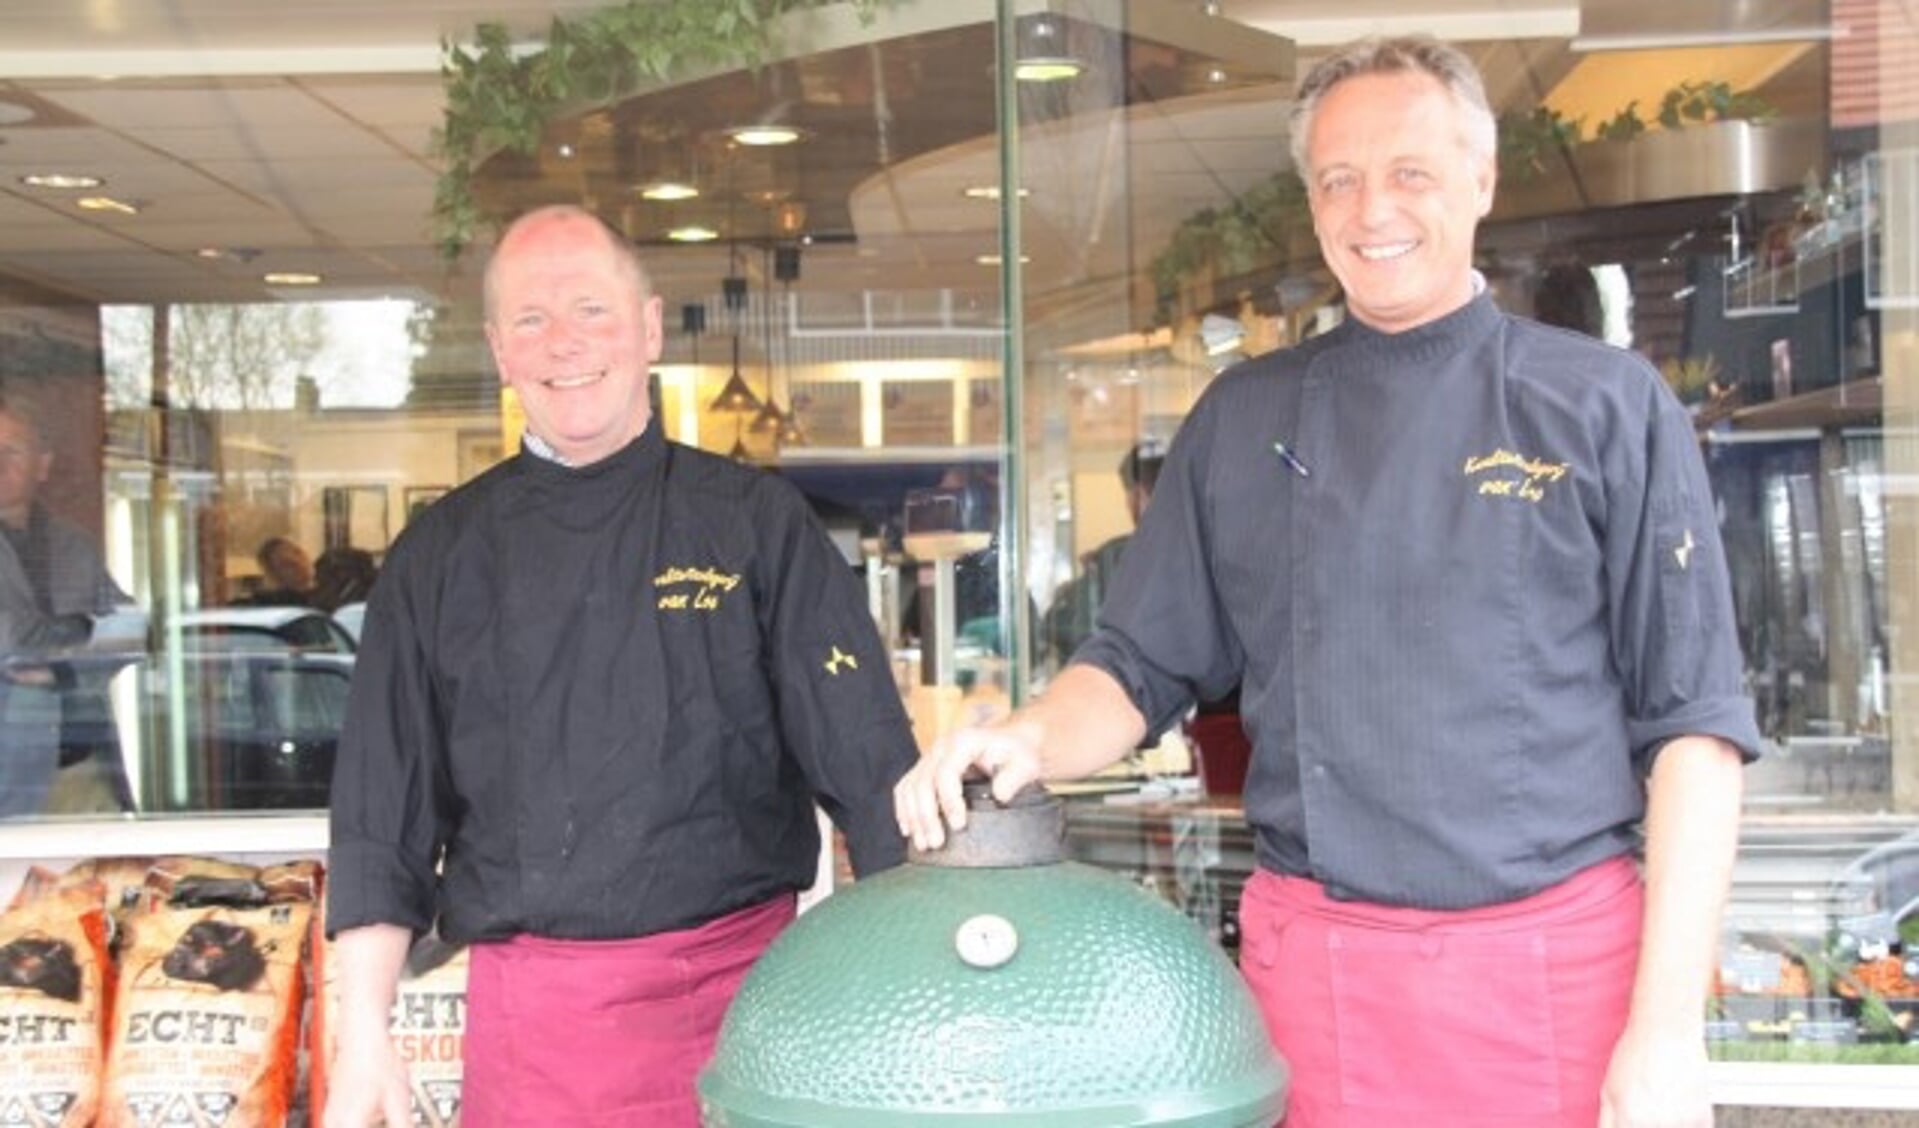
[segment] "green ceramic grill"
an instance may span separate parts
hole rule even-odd
[[[946,848],[836,893],[791,926],[754,967],[728,1013],[716,1052],[698,1084],[708,1128],[896,1128],[981,1125],[1086,1128],[1149,1125],[1236,1128],[1273,1124],[1282,1115],[1288,1075],[1235,968],[1195,925],[1161,899],[1112,874],[1063,859],[1063,812],[1057,800],[1034,788],[1003,809],[978,785],[968,784],[969,827]]]

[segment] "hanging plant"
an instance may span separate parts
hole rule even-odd
[[[1598,126],[1595,132],[1595,140],[1628,141],[1647,131],[1648,127],[1644,120],[1638,116],[1638,100],[1633,100],[1620,110],[1610,119]]]
[[[1753,91],[1736,91],[1724,81],[1682,81],[1664,93],[1651,122],[1641,116],[1635,99],[1597,126],[1589,139],[1585,134],[1584,119],[1567,119],[1551,107],[1540,105],[1528,113],[1509,112],[1498,117],[1500,178],[1521,183],[1545,174],[1552,166],[1552,158],[1589,141],[1629,141],[1649,131],[1654,123],[1669,131],[1721,121],[1745,120],[1762,123],[1775,115],[1774,107]]]
[[[1721,81],[1681,82],[1664,95],[1657,116],[1659,123],[1667,129],[1676,129],[1688,124],[1730,120],[1762,121],[1772,116],[1773,108],[1762,98],[1752,91],[1734,91],[1728,83]]]
[[[1497,159],[1501,178],[1523,180],[1545,174],[1554,158],[1583,141],[1584,119],[1567,119],[1551,107],[1542,105],[1525,114],[1510,112],[1499,116],[1497,129],[1498,145]]]
[[[1186,280],[1208,267],[1228,276],[1249,272],[1287,247],[1290,236],[1311,228],[1305,186],[1296,174],[1288,170],[1263,180],[1222,207],[1203,209],[1184,220],[1174,231],[1166,248],[1149,264],[1156,296],[1156,317],[1163,322],[1170,319]]]
[[[696,68],[759,64],[774,53],[777,20],[790,13],[848,3],[867,24],[886,0],[629,0],[575,19],[553,18],[543,46],[517,45],[503,23],[478,24],[471,45],[442,41],[442,78],[446,96],[444,123],[434,136],[435,151],[446,163],[436,185],[433,215],[435,237],[447,259],[458,258],[483,221],[472,187],[479,162],[501,150],[530,155],[537,149],[547,124],[560,112],[580,104],[604,102],[635,91],[644,83],[662,83]]]

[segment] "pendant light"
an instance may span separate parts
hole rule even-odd
[[[746,429],[753,433],[763,435],[770,434],[777,435],[786,421],[786,413],[777,404],[774,386],[772,313],[771,290],[770,285],[765,288],[761,314],[762,342],[766,361],[764,401]],[[769,246],[764,252],[763,280],[772,268],[772,250]]]
[[[798,419],[796,408],[788,412],[776,437],[779,447],[806,446],[808,438]]]
[[[748,430],[756,434],[777,433],[783,426],[787,418],[787,413],[782,411],[773,400],[769,377],[769,384],[767,396],[752,419],[747,425]]]
[[[737,329],[732,338],[732,369],[731,374],[718,395],[708,407],[711,412],[749,413],[758,411],[763,404],[744,380],[739,367],[740,345]]]
[[[791,352],[792,342],[790,336],[785,339],[784,367],[787,373],[786,381],[789,403],[784,422],[775,438],[781,448],[807,445],[808,440],[798,418],[802,407],[801,397],[794,395],[791,379],[792,364]],[[794,324],[797,319],[791,294],[792,284],[799,279],[801,270],[801,249],[799,243],[775,248],[773,277],[782,283],[782,308]]]

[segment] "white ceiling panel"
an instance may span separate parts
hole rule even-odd
[[[291,224],[289,213],[271,201],[246,193],[214,186],[213,190],[172,194],[156,202],[140,216],[141,231],[176,224],[208,222],[223,222],[233,226],[254,225]]]
[[[178,128],[148,128],[140,131],[139,136],[143,142],[184,161],[205,165],[212,162],[255,161],[270,154],[263,148],[259,136],[253,131],[240,132],[230,127],[209,125]],[[310,151],[294,146],[294,156],[306,155]]]
[[[435,154],[434,133],[441,123],[437,120],[430,124],[398,124],[370,126],[370,130],[385,140],[395,150],[409,155],[424,162],[437,171],[445,162]]]
[[[300,189],[289,196],[294,214],[309,222],[324,226],[342,222],[357,224],[362,217],[383,216],[417,219],[423,232],[429,221],[430,188],[388,187],[375,185],[347,190]]]
[[[230,128],[242,123],[271,122],[278,114],[281,120],[315,124],[316,115],[313,101],[279,81],[263,80],[212,84],[133,80],[105,82],[81,88],[37,90],[45,97],[101,125],[124,130],[189,126]]]
[[[49,267],[63,266],[72,252],[90,249],[106,249],[116,253],[136,254],[150,253],[139,244],[113,232],[83,221],[50,223],[38,222],[0,227],[0,251],[24,254],[61,253],[58,259],[49,261]]]
[[[411,158],[396,156],[389,151],[385,155],[362,160],[325,159],[312,157],[266,163],[247,161],[205,161],[199,167],[221,182],[267,197],[283,195],[293,198],[330,195],[341,189],[377,187],[383,190],[403,189],[415,193],[430,193],[435,177],[434,172]]]
[[[142,225],[139,232],[142,240],[162,250],[178,252],[191,252],[203,247],[232,247],[236,224],[230,219],[209,218],[198,222],[158,222]],[[255,219],[246,225],[250,248],[262,249],[304,246],[312,241],[311,233],[291,221]]]
[[[536,36],[552,18],[601,8],[597,0],[0,0],[0,100],[19,89],[43,99],[57,123],[0,126],[0,269],[83,294],[136,294],[139,300],[219,300],[262,291],[257,276],[270,267],[319,270],[333,286],[471,288],[485,247],[477,245],[455,275],[438,259],[430,221],[436,168],[428,147],[443,114],[438,43],[469,38],[476,23],[495,20]],[[1059,240],[1072,255],[1074,238],[1114,240],[1116,208],[1122,208],[1135,259],[1151,255],[1178,221],[1285,166],[1285,87],[1268,85],[1147,103],[1122,115],[1086,113],[1068,125],[1028,125],[1022,154],[1035,195],[1027,204],[1036,238]],[[901,160],[855,187],[845,209],[870,258],[822,254],[808,259],[808,285],[834,275],[853,285],[941,277],[991,279],[971,256],[995,248],[996,209],[959,196],[961,187],[995,181],[999,170],[995,141],[971,126],[942,134],[931,157]],[[1579,24],[1579,0],[1220,0],[1227,18],[1307,43],[1303,64],[1332,41],[1368,30],[1424,30],[1470,41],[1496,100],[1526,101],[1554,79],[1542,52],[1560,52]],[[16,180],[27,171],[91,172],[109,179],[103,193],[145,202],[142,215],[110,220],[72,210],[72,192],[33,194]],[[649,251],[669,278],[683,276],[704,292],[724,269],[725,251]],[[938,98],[898,96],[889,109],[903,152],[912,130],[939,119]],[[1632,27],[1688,6],[1666,0],[1603,0],[1605,7],[1630,9]],[[263,251],[253,263],[206,263],[187,252],[214,243]]]
[[[70,169],[124,168],[164,161],[163,155],[107,130],[89,127],[26,128],[0,128],[0,136],[6,143],[0,145],[0,169],[43,166]]]
[[[452,269],[436,247],[425,245],[417,241],[390,243],[360,248],[368,257],[391,264],[396,270],[440,274]],[[471,266],[467,272],[477,273],[477,266]]]
[[[247,48],[278,49],[436,44],[443,36],[464,40],[481,20],[501,21],[519,29],[538,30],[554,15],[602,8],[601,0],[494,0],[485,4],[455,0],[131,0],[0,0],[0,26],[5,26],[4,50],[47,54],[88,49],[105,53],[185,46],[211,51]]]
[[[10,184],[0,184],[0,226],[31,226],[47,223],[58,217],[49,209],[53,202],[39,199],[26,194],[30,190],[22,189],[14,190]]]
[[[360,246],[413,242],[422,254],[437,254],[431,243],[431,220],[423,203],[396,212],[381,214],[368,214],[326,223],[328,229],[341,235],[350,231],[352,240],[340,239]]]
[[[90,248],[76,247],[66,249],[60,257],[59,268],[79,276],[99,275],[111,271],[124,271],[134,276],[152,276],[208,273],[208,267],[190,255],[171,255],[119,244],[113,245],[100,244]],[[9,258],[24,258],[9,252]]]
[[[444,102],[441,81],[437,75],[367,79],[328,77],[302,79],[298,84],[314,97],[327,103],[354,119],[380,127],[440,124],[444,115]]]

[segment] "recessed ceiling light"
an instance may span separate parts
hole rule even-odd
[[[1084,71],[1084,64],[1077,58],[1061,57],[1035,57],[1019,59],[1015,65],[1015,78],[1020,81],[1034,83],[1048,83],[1070,80],[1079,76]]]
[[[19,176],[19,182],[30,187],[57,189],[83,189],[100,187],[105,183],[104,179],[97,176],[82,174],[44,173]]]
[[[1001,188],[997,185],[976,185],[963,188],[961,193],[968,198],[993,201],[999,200],[1002,195]],[[1030,190],[1022,187],[1016,190],[1016,198],[1027,198],[1030,194]]]
[[[260,256],[262,252],[259,248],[243,246],[226,247],[212,246],[203,246],[194,252],[197,257],[206,260],[229,260],[239,263],[249,263]]]
[[[1018,81],[1032,83],[1045,83],[1065,81],[1078,77],[1085,69],[1085,63],[1075,56],[1069,44],[1065,24],[1057,15],[1045,12],[1022,18],[1017,22],[1014,75]]]
[[[309,286],[318,284],[322,279],[321,274],[306,272],[269,272],[263,275],[263,281],[270,285],[285,286]]]
[[[676,201],[694,198],[700,195],[699,187],[691,184],[677,181],[664,180],[648,183],[640,187],[639,194],[642,198],[655,201]]]
[[[795,143],[804,136],[804,131],[792,126],[779,124],[758,124],[730,128],[724,132],[738,144],[757,147],[777,146]]]
[[[140,206],[138,202],[124,201],[108,196],[87,196],[76,199],[75,204],[83,210],[96,211],[109,211],[129,215],[139,214]]]
[[[1206,81],[1210,84],[1217,85],[1225,83],[1229,77],[1226,69],[1217,65],[1208,69],[1206,73]]]
[[[569,143],[560,143],[556,148],[557,155],[562,159],[572,159],[576,154],[575,146]]]
[[[711,228],[700,225],[687,225],[668,230],[667,237],[671,240],[678,242],[705,242],[714,240],[718,238],[718,232]]]

